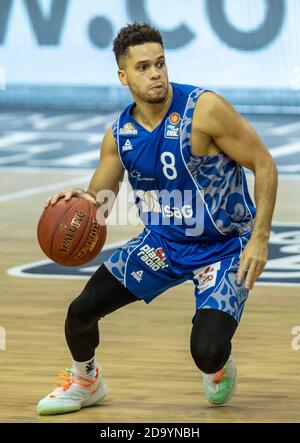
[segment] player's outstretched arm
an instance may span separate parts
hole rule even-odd
[[[117,196],[119,189],[119,185],[123,178],[124,173],[124,169],[119,158],[117,147],[112,131],[111,126],[106,132],[102,142],[100,153],[100,162],[92,178],[87,191],[80,188],[65,189],[49,197],[44,204],[44,209],[46,209],[49,204],[53,205],[60,199],[70,200],[72,196],[83,198],[96,204],[96,197],[99,192],[108,190],[116,196]]]
[[[214,93],[205,93],[198,99],[193,119],[193,129],[209,136],[223,152],[238,163],[253,171],[255,175],[255,192],[256,214],[253,232],[251,238],[243,252],[240,262],[238,280],[240,284],[246,275],[245,287],[251,290],[255,281],[262,272],[267,261],[268,253],[268,243],[276,197],[278,177],[277,169],[273,159],[254,129],[224,98]]]

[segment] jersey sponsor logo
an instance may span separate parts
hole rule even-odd
[[[165,123],[165,138],[176,139],[178,139],[180,134],[180,124],[181,118],[179,114],[175,112],[169,116]]]
[[[145,244],[145,245],[141,247],[137,255],[142,261],[154,271],[157,271],[161,269],[168,268],[168,264],[165,263],[166,257],[166,255],[164,251],[161,247],[155,249],[147,244]]]
[[[163,206],[161,206],[162,212],[164,217],[169,218],[174,217],[178,219],[187,218],[192,218],[193,216],[193,211],[191,206],[189,205],[185,205],[180,208],[178,207],[174,207],[167,205]]]
[[[133,271],[131,274],[132,277],[133,275],[133,279],[134,278],[140,283],[142,279],[143,275],[143,270],[139,270],[141,271]]]
[[[128,122],[123,125],[123,126],[119,131],[120,135],[137,135],[138,132],[133,123],[129,122]]]
[[[122,151],[124,152],[125,151],[133,150],[132,144],[131,143],[129,139],[127,139],[125,143],[122,147]]]
[[[139,209],[143,212],[147,213],[148,212],[162,213],[164,218],[171,218],[173,217],[181,220],[184,219],[188,219],[193,217],[193,211],[192,206],[188,204],[184,204],[181,206],[175,206],[161,204],[159,200],[159,195],[156,190],[145,191],[143,190],[136,190],[135,193],[136,199],[136,203],[139,204]],[[170,193],[169,202],[174,194]],[[166,193],[164,193],[164,197],[166,198]]]
[[[139,171],[135,170],[129,173],[129,177],[135,180],[140,181],[154,181],[155,179],[151,177],[142,177],[141,173]]]
[[[201,293],[202,292],[203,292],[211,287],[215,286],[218,270],[219,272],[221,262],[220,262],[215,263],[215,264],[203,267],[195,271],[194,272],[195,275],[194,280],[198,281],[198,285],[197,285]]]

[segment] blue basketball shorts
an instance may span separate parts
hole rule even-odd
[[[133,238],[114,252],[110,258],[104,263],[107,268],[118,280],[124,286],[139,299],[148,304],[155,298],[166,290],[183,282],[190,280],[194,283],[194,292],[196,309],[216,309],[231,315],[239,323],[248,294],[243,284],[237,285],[237,272],[241,254],[250,237],[251,232],[240,237],[228,238],[218,241],[213,241],[178,242],[164,238],[146,227],[141,234]]]

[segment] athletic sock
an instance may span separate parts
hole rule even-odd
[[[72,369],[74,370],[75,374],[85,378],[95,379],[96,375],[96,367],[95,356],[93,356],[90,360],[83,362],[78,362],[74,360],[72,360],[73,364],[72,365]]]

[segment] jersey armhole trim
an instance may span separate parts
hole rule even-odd
[[[120,151],[119,138],[118,133],[119,135],[119,124],[121,115],[120,117],[119,115],[117,122],[117,132],[116,137],[115,141],[116,139],[118,153],[121,163],[124,169],[125,171],[126,169],[126,168],[123,162]]]

